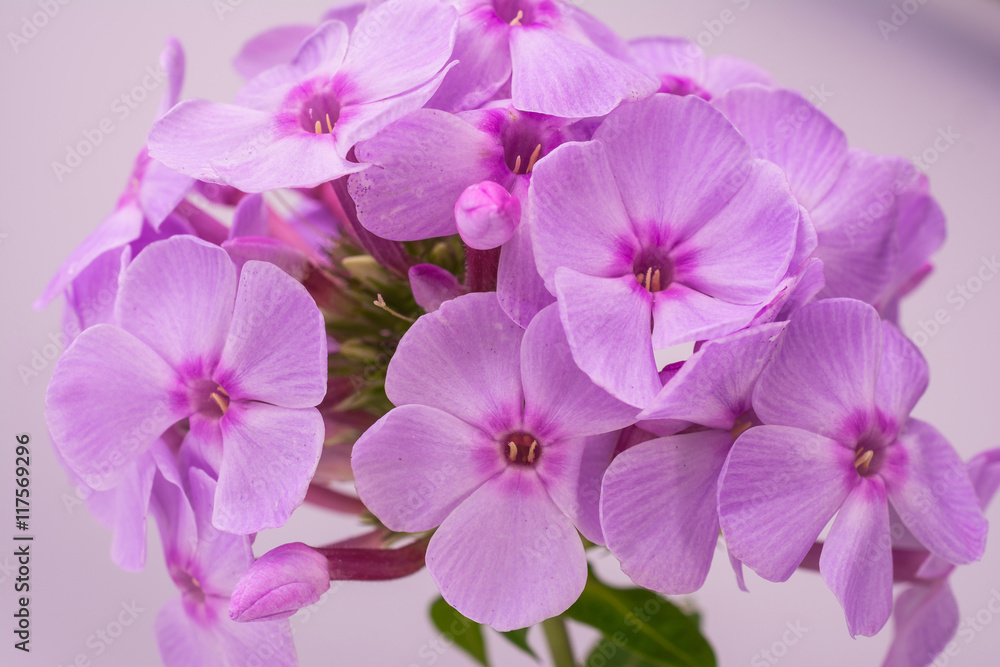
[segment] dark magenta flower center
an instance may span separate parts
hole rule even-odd
[[[230,396],[226,389],[212,380],[197,381],[191,388],[189,394],[191,403],[196,411],[207,417],[220,418],[227,413],[230,403]]]
[[[331,91],[321,90],[306,98],[301,104],[299,114],[299,121],[302,128],[308,132],[318,134],[331,134],[340,116],[341,105],[336,96]]]
[[[503,441],[504,443],[502,447],[503,454],[509,462],[524,465],[534,465],[540,456],[542,448],[535,437],[527,433],[514,433],[507,436]]]
[[[535,22],[535,9],[533,0],[493,0],[494,10],[499,18],[509,24],[514,25],[527,25]]]
[[[633,272],[639,284],[645,289],[652,293],[666,289],[674,279],[674,263],[667,254],[654,248],[645,250],[638,255],[633,263]]]

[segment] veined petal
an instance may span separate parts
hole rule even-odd
[[[453,112],[479,108],[494,96],[504,83],[510,81],[511,63],[508,39],[509,27],[500,21],[492,20],[474,20],[489,12],[476,12],[463,15],[459,21],[452,57],[458,61],[426,106],[430,108]]]
[[[753,399],[754,410],[764,423],[796,426],[849,444],[868,432],[871,423],[877,377],[879,368],[882,336],[881,321],[873,308],[863,303],[845,299],[829,299],[810,304],[798,310],[788,326],[771,363],[761,374]]]
[[[980,559],[985,549],[987,525],[964,464],[947,440],[929,424],[911,418],[904,426],[896,443],[885,450],[886,460],[880,472],[892,503],[904,524],[928,550],[954,564],[966,564]]]
[[[686,342],[709,339],[729,334],[749,325],[763,304],[734,304],[722,299],[714,298],[680,283],[674,282],[666,289],[652,294],[652,316],[653,320],[652,343],[654,349],[662,349]]]
[[[198,581],[198,586],[207,594],[228,598],[239,579],[255,560],[251,546],[251,538],[245,535],[219,531],[213,524],[214,505],[217,489],[217,481],[206,472],[198,468],[191,468],[188,472],[188,494],[195,518],[198,541],[195,555],[186,570]]]
[[[586,559],[582,543],[570,519],[553,503],[540,480],[533,472],[516,469],[512,466],[483,485],[452,512],[431,539],[426,556],[428,569],[446,601],[468,618],[502,632],[527,627],[565,611],[582,593],[587,578]]]
[[[537,267],[529,223],[522,218],[522,222],[515,231],[513,237],[502,247],[497,282],[497,298],[505,312],[515,321],[523,327],[527,327],[536,314],[549,305],[555,302],[555,298],[546,287]]]
[[[635,422],[636,408],[620,401],[598,386],[576,365],[561,322],[557,305],[553,304],[536,315],[527,328],[521,347],[521,372],[525,403],[524,412],[524,423],[527,430],[544,441],[553,441],[573,437],[599,434],[620,429]]]
[[[601,505],[601,515],[608,547],[621,563],[623,571],[637,584],[665,594],[691,593],[701,587],[707,576],[718,539],[719,523],[717,510],[718,480],[732,442],[730,431],[707,430],[699,432],[656,439],[635,446],[616,456],[604,478]]]
[[[881,414],[890,423],[882,424],[881,432],[893,435],[897,434],[909,417],[910,413],[928,386],[929,380],[929,370],[927,364],[919,350],[900,330],[890,323],[884,322],[882,326],[882,355],[876,388],[875,403]]]
[[[396,405],[418,404],[438,408],[496,437],[520,424],[523,398],[520,371],[520,350],[523,330],[506,316],[498,304],[494,292],[465,295],[444,303],[437,311],[421,317],[402,338],[388,368],[386,380],[386,395]]]
[[[246,534],[284,525],[293,510],[301,504],[320,457],[324,438],[324,423],[319,411],[313,408],[289,409],[256,402],[234,401],[221,421],[223,444],[223,454],[215,500],[213,525],[221,530],[241,534]]]
[[[658,376],[650,338],[651,298],[632,275],[616,278],[596,278],[561,267],[555,274],[556,291],[559,301],[559,311],[573,357],[579,367],[598,385],[620,400],[639,408],[645,407],[662,387]]]
[[[846,498],[822,548],[819,567],[824,580],[835,594],[844,609],[850,634],[854,637],[858,635],[873,636],[885,625],[892,611],[892,559],[888,504],[885,488],[880,477],[872,476],[863,479]]]
[[[121,279],[115,313],[120,326],[144,342],[187,379],[203,379],[212,372],[219,360],[230,324],[236,292],[235,267],[226,252],[218,247],[189,236],[178,236],[151,244],[133,260]]]
[[[291,408],[304,408],[316,406],[326,393],[327,339],[324,319],[313,299],[302,285],[276,265],[265,262],[249,261],[243,267],[228,337],[214,377],[234,400],[256,400]]]
[[[911,667],[915,665],[930,665],[945,648],[959,627],[960,615],[958,605],[947,579],[912,585],[901,593],[896,600],[893,616],[895,620],[895,637],[882,667]]]
[[[145,344],[129,333],[106,324],[99,324],[83,332],[64,353],[57,363],[46,394],[46,421],[53,443],[70,469],[92,488],[102,490],[116,486],[130,467],[168,427],[187,416],[187,402],[181,379],[171,367]]]
[[[233,68],[245,79],[251,79],[270,68],[291,61],[299,49],[301,44],[317,27],[311,24],[288,24],[277,26],[256,35],[243,44],[239,52],[233,60]]]
[[[624,101],[637,101],[655,93],[659,88],[659,81],[626,63],[611,56],[596,48],[573,40],[544,25],[519,25],[510,30],[509,40],[512,63],[512,95],[514,106],[521,110],[541,113],[568,118],[580,118],[606,115]]]
[[[748,430],[736,440],[720,476],[718,502],[721,529],[729,549],[737,558],[764,578],[773,581],[786,581],[799,565],[823,529],[861,478],[854,469],[854,452],[825,437],[795,428],[780,426],[759,426]]]
[[[351,460],[357,491],[367,507],[390,529],[407,532],[419,532],[439,526],[455,508],[490,478],[498,474],[505,466],[500,444],[481,431],[438,409],[421,405],[405,405],[392,410],[364,433],[354,445]]]

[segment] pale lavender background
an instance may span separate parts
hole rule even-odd
[[[320,1],[205,0],[181,2],[70,1],[15,54],[8,36],[41,8],[36,0],[0,2],[0,277],[2,323],[0,417],[0,566],[11,566],[13,435],[28,431],[33,439],[32,654],[12,650],[13,581],[0,568],[0,664],[66,666],[81,654],[94,665],[158,665],[152,626],[159,607],[175,594],[153,537],[146,572],[131,575],[115,568],[108,559],[109,536],[81,507],[65,506],[74,493],[50,452],[42,415],[44,390],[52,368],[50,339],[59,333],[58,305],[38,314],[28,308],[63,258],[113,207],[163,91],[159,87],[126,118],[116,117],[111,104],[140,84],[168,35],[180,37],[188,53],[188,76],[183,95],[229,100],[241,83],[227,64],[244,40],[274,23],[315,20],[328,4]],[[919,10],[885,40],[877,24],[894,12],[889,2],[784,2],[752,0],[670,3],[653,0],[579,2],[627,37],[663,32],[700,37],[710,54],[729,53],[756,60],[788,87],[832,92],[823,109],[846,129],[853,144],[878,152],[911,156],[933,148],[940,129],[961,135],[929,169],[934,190],[950,219],[950,238],[932,278],[904,307],[904,328],[912,335],[940,309],[948,321],[922,346],[932,368],[932,385],[915,413],[937,425],[966,457],[999,443],[1000,278],[986,282],[972,300],[956,299],[955,286],[973,279],[986,258],[1000,253],[1000,5],[990,1],[903,3]],[[799,665],[877,665],[892,631],[874,639],[850,640],[837,603],[816,574],[802,573],[780,586],[750,576],[751,595],[738,593],[723,559],[719,559],[704,589],[689,599],[700,607],[722,667],[763,664],[760,652],[780,640],[789,622],[809,628],[778,664]],[[443,647],[424,614],[435,588],[425,572],[397,583],[342,585],[309,619],[294,619],[302,665],[470,665],[458,650]],[[1000,603],[1000,547],[995,536],[982,563],[962,569],[953,579],[963,614],[990,620],[947,664],[970,666],[994,665],[1000,650],[1000,622],[986,605]],[[351,524],[305,508],[285,528],[260,535],[257,552],[288,540],[329,541],[351,531]],[[50,165],[107,116],[116,128],[78,168],[58,182]],[[91,635],[116,620],[122,604],[134,601],[144,611],[100,656]],[[528,665],[532,662],[491,635],[488,641],[496,665]],[[598,569],[622,582],[612,558],[604,557]],[[41,372],[22,381],[18,368],[31,368],[33,356]],[[580,651],[593,635],[579,629]],[[531,642],[544,653],[541,634],[532,634]],[[998,523],[1000,504],[988,514]]]

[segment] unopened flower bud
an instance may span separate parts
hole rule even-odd
[[[485,181],[469,187],[463,192],[455,206],[455,215],[459,233],[466,245],[479,250],[486,250],[498,247],[510,239],[518,227],[521,216],[521,202],[496,182]]]
[[[229,613],[231,619],[242,622],[275,620],[291,616],[302,607],[315,603],[330,586],[327,559],[321,554],[302,543],[289,543],[278,547],[266,553],[251,566],[237,584],[231,597]]]

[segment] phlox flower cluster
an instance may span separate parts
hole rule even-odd
[[[636,585],[664,595],[693,593],[703,586],[716,551],[728,553],[738,596],[745,567],[777,583],[801,569],[817,570],[842,607],[850,636],[875,635],[895,616],[895,638],[885,666],[927,666],[958,628],[959,611],[947,582],[950,572],[983,556],[988,528],[982,511],[1000,483],[1000,456],[995,449],[964,463],[943,434],[911,414],[929,383],[927,362],[896,325],[901,300],[927,276],[944,236],[944,216],[923,176],[909,161],[852,147],[831,118],[750,62],[706,55],[692,42],[671,36],[624,40],[588,13],[564,0],[374,0],[332,8],[317,24],[279,26],[248,41],[233,64],[247,82],[231,103],[181,98],[184,58],[179,43],[169,41],[161,59],[171,85],[115,210],[66,261],[36,305],[64,296],[66,329],[76,336],[55,368],[46,398],[46,419],[58,456],[76,482],[90,488],[89,507],[113,531],[112,558],[126,570],[145,566],[148,516],[154,517],[179,598],[159,612],[157,631],[162,661],[174,665],[296,664],[288,617],[319,599],[332,579],[391,580],[426,567],[446,602],[463,616],[501,631],[522,629],[567,612],[588,585],[587,549],[608,549]],[[316,536],[316,545],[289,543],[254,559],[255,533],[280,527],[303,502],[359,516],[369,533]],[[695,351],[682,363],[658,365],[656,352],[687,343]]]

